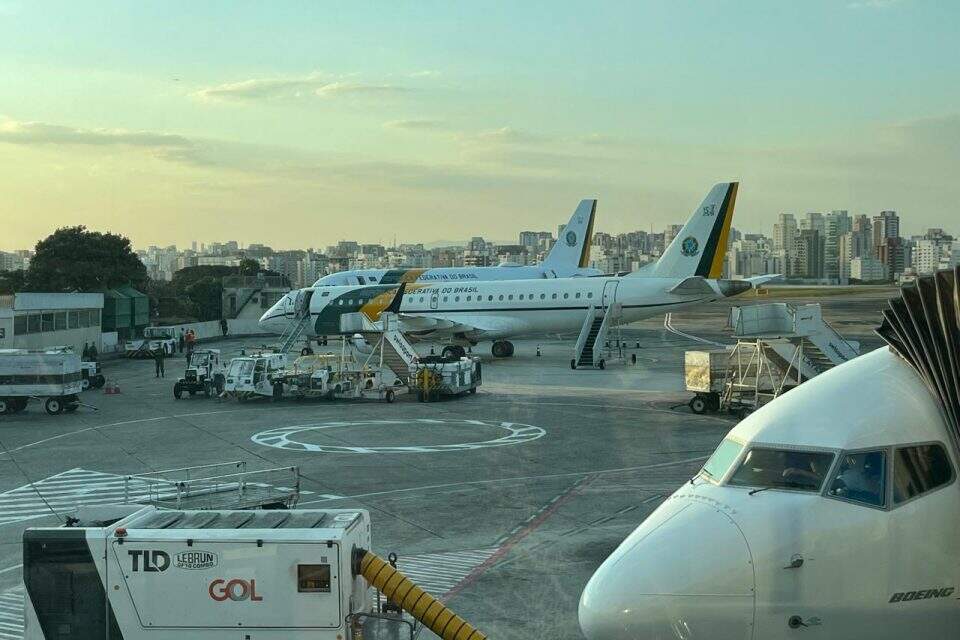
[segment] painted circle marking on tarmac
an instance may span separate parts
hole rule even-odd
[[[273,448],[318,453],[343,453],[366,454],[393,453],[434,453],[454,451],[464,451],[521,444],[537,440],[547,433],[542,427],[516,423],[473,420],[425,419],[395,419],[391,420],[370,420],[338,421],[276,428],[254,434],[251,438],[254,443]],[[491,427],[506,431],[505,435],[498,438],[481,441],[459,443],[398,446],[355,446],[319,444],[300,441],[297,436],[311,432],[318,432],[329,429],[393,425],[421,427],[434,425]]]

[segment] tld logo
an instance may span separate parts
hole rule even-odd
[[[148,572],[164,572],[170,565],[170,557],[166,552],[158,550],[129,550],[128,553],[132,560],[132,571],[137,572],[141,571]]]
[[[228,581],[224,579],[216,579],[209,584],[208,591],[210,597],[217,602],[222,602],[227,600],[238,601],[248,600],[252,602],[258,602],[263,601],[263,597],[257,594],[255,580],[232,579]]]

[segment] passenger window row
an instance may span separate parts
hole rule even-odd
[[[494,295],[479,295],[475,296],[471,295],[465,296],[453,296],[453,302],[491,302],[495,300]],[[547,294],[543,293],[538,295],[532,294],[517,294],[516,299],[520,301],[547,300]],[[408,295],[406,300],[408,304],[420,303],[424,303],[429,300],[429,296],[422,296]],[[573,299],[579,299],[583,298],[590,299],[594,297],[592,292],[575,292],[572,296]],[[516,297],[512,294],[501,294],[496,297],[497,301],[513,301]],[[562,296],[557,293],[553,293],[550,298],[554,300],[561,299],[571,299],[571,293],[563,293]],[[446,303],[451,301],[450,296],[443,296],[442,301]]]

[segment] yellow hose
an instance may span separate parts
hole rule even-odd
[[[436,599],[424,591],[397,569],[372,552],[358,550],[362,557],[359,562],[359,574],[363,576],[369,584],[383,593],[390,601],[399,606],[430,629],[444,640],[486,640],[487,636],[455,614]]]

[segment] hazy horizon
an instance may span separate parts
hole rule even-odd
[[[955,234],[960,186],[953,173],[960,156],[960,57],[955,53],[960,4],[941,5],[913,0],[783,3],[761,1],[447,4],[434,2],[364,5],[224,2],[147,4],[126,2],[78,3],[0,0],[0,200],[5,221],[0,250],[28,249],[59,226],[82,224],[127,235],[136,247],[235,240],[281,248],[323,247],[342,239],[393,244],[482,236],[503,240],[522,230],[557,230],[582,197],[599,198],[597,230],[615,233],[682,223],[716,181],[741,180],[735,228],[769,234],[778,212],[849,210],[852,215],[897,210],[906,236],[937,226]]]

